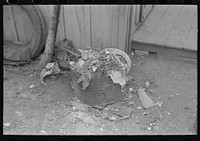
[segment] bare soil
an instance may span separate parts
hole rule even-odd
[[[78,112],[70,105],[75,100],[73,91],[71,87],[71,76],[69,72],[65,75],[61,74],[54,76],[47,76],[45,79],[46,85],[40,83],[39,77],[36,73],[26,74],[7,71],[4,72],[3,89],[4,87],[3,106],[3,134],[44,135],[127,135],[144,135],[189,134],[196,134],[195,125],[195,121],[197,117],[197,60],[174,59],[152,55],[130,55],[132,62],[132,67],[129,75],[133,76],[138,87],[146,88],[146,81],[150,82],[148,87],[153,91],[147,92],[148,95],[157,105],[147,109],[143,107],[137,94],[134,92],[128,102],[132,101],[132,106],[128,107],[132,109],[132,113],[131,117],[123,120],[112,121],[96,116],[94,109],[90,107],[87,111]],[[78,113],[80,117],[88,117],[83,120],[80,118],[76,118]]]

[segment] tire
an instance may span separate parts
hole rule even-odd
[[[34,58],[38,56],[44,46],[46,37],[45,30],[45,26],[41,15],[40,14],[38,9],[37,8],[37,7],[29,5],[28,6],[24,5],[19,6],[27,13],[32,23],[34,31],[33,32],[32,40],[26,44],[22,45],[17,44],[11,41],[8,41],[4,40],[4,59],[8,61],[6,62],[20,62],[29,61]]]

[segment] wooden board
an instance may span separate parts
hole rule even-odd
[[[147,19],[143,22],[142,26],[139,27],[137,31],[133,36],[132,34],[132,38],[133,40],[142,41],[147,41],[151,36],[157,27],[159,23],[164,17],[164,16],[166,13],[169,7],[166,5],[162,5],[164,6],[155,6],[155,7],[149,15]]]
[[[119,32],[119,7],[117,6],[112,6],[112,21],[111,19],[112,23],[112,29],[111,34],[112,32],[111,37],[112,35],[111,39],[111,43],[110,47],[118,48],[118,44]]]
[[[14,41],[18,41],[17,33],[15,27],[15,25],[13,17],[13,13],[11,7],[12,6],[3,6],[3,24],[5,40]]]
[[[132,48],[133,49],[146,51],[157,52],[159,56],[159,54],[173,57],[179,57],[188,58],[197,59],[197,52],[193,50],[193,51],[191,50],[179,49],[172,47],[163,47],[158,44],[149,43],[134,41],[133,40],[131,44]]]
[[[113,47],[118,48],[125,51],[125,46],[127,46],[127,36],[131,36],[128,34],[131,27],[126,27],[129,25],[128,8],[130,6],[124,5],[87,5],[82,6],[78,5],[65,5],[61,12],[60,23],[58,29],[57,40],[61,40],[63,36],[73,41],[74,45],[78,48],[84,49],[88,46],[95,48],[100,48],[102,49],[106,47]],[[51,24],[50,23],[50,15],[51,12],[47,10],[49,6],[39,6],[46,20],[49,20],[47,23]],[[134,19],[131,21],[135,22]]]
[[[147,42],[152,43],[156,42],[158,44],[164,45],[166,40],[171,32],[172,32],[173,27],[176,22],[177,20],[178,22],[177,16],[182,12],[183,8],[182,6],[169,6],[169,7],[165,14],[164,14],[162,19],[161,19],[156,27],[149,38],[148,37]]]
[[[177,19],[176,22],[171,29],[171,32],[166,41],[165,38],[162,40],[165,40],[165,43],[163,43],[167,46],[173,46],[179,48],[184,48],[184,45],[186,41],[194,20],[194,18],[197,12],[196,6],[190,6],[186,5],[188,6],[182,6],[180,11],[178,15],[176,15],[174,14]]]
[[[119,8],[119,29],[118,48],[124,51],[125,51],[126,45],[127,29],[126,30],[127,26],[128,19],[127,21],[128,15],[128,6],[120,5]]]
[[[197,45],[197,32],[198,34],[197,25],[197,12],[196,14],[193,21],[192,25],[188,34],[186,38],[186,41],[184,45],[184,48],[186,48],[190,50],[198,50]]]
[[[81,34],[80,26],[80,22],[78,18],[77,10],[77,6],[72,6],[72,5],[70,6],[64,5],[64,11],[65,15],[64,13],[65,26],[66,38],[70,40],[73,40],[74,46],[78,48],[81,48],[80,41],[80,32]]]
[[[76,16],[79,28],[79,30],[80,38],[79,47],[83,49],[88,46],[91,46],[90,27],[90,6],[86,5],[84,6],[77,6],[76,9]]]
[[[103,28],[102,22],[103,16],[103,6],[98,6],[95,5],[91,6],[91,31],[92,47],[97,48],[101,48],[102,50],[103,46],[102,38],[103,34],[102,36],[103,32],[102,30]]]
[[[156,4],[151,12],[148,17],[135,33],[132,37],[132,41],[135,42],[139,42],[160,45],[160,47],[172,48],[176,48],[197,51],[197,8],[194,6],[179,5],[177,6],[157,6]]]

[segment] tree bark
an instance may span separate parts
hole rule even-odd
[[[59,21],[60,12],[61,6],[59,5],[54,5],[52,14],[51,21],[48,33],[48,36],[46,41],[44,54],[42,55],[39,65],[39,70],[42,70],[46,65],[48,63],[52,61],[54,51],[55,43],[57,32],[58,25]]]

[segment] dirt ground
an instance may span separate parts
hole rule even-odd
[[[46,85],[40,83],[39,77],[36,73],[24,74],[7,71],[4,72],[3,89],[4,87],[3,120],[3,134],[38,135],[120,135],[144,135],[191,134],[196,134],[194,126],[197,114],[197,60],[173,59],[152,55],[130,55],[132,62],[132,67],[130,73],[130,75],[134,77],[136,85],[143,88],[147,88],[146,81],[150,82],[148,88],[152,90],[146,93],[156,103],[153,107],[146,109],[143,107],[137,94],[132,92],[128,100],[131,104],[127,107],[132,110],[131,117],[122,120],[110,121],[98,114],[97,110],[88,106],[79,108],[72,106],[72,103],[80,103],[74,98],[74,94],[71,88],[71,81],[70,74],[64,75],[60,74],[55,76],[50,76],[45,79]]]

